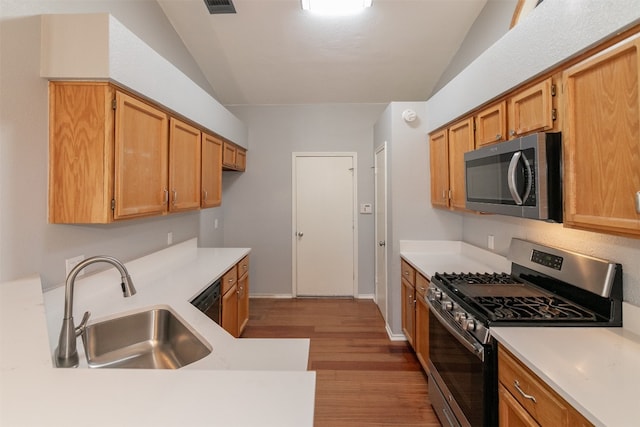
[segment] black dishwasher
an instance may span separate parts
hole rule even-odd
[[[221,307],[220,280],[217,280],[191,301],[191,304],[206,315],[211,319],[218,324],[220,324]]]

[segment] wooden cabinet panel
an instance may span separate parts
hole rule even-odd
[[[112,106],[115,91],[107,84],[65,83],[51,82],[49,86],[49,223],[107,223],[112,221],[111,199],[113,199],[114,113]]]
[[[480,148],[484,146],[500,142],[507,141],[506,105],[506,101],[502,101],[486,108],[479,112],[475,116],[475,142],[476,148]]]
[[[169,175],[171,198],[170,211],[175,212],[200,208],[201,180],[201,134],[200,130],[172,117],[170,121],[170,140],[169,144],[170,150],[170,171]]]
[[[464,153],[474,150],[473,118],[468,118],[449,127],[448,143],[449,163],[449,179],[451,194],[450,207],[456,209],[464,210],[466,206],[466,199]]]
[[[237,275],[237,269],[235,266],[232,268],[223,275],[221,285],[221,293],[224,294],[233,286],[237,283],[238,276]]]
[[[201,175],[202,196],[201,203],[202,208],[221,206],[222,192],[222,141],[208,134],[202,133],[202,152]]]
[[[240,276],[238,280],[238,336],[242,335],[243,332],[249,320],[249,276],[248,272]],[[237,267],[240,268],[240,263]]]
[[[401,281],[402,291],[402,330],[410,345],[414,346],[415,316],[415,290],[413,286],[403,278]]]
[[[503,347],[499,345],[498,358],[498,377],[501,388],[499,396],[500,420],[500,426],[520,425],[524,426],[535,425],[554,427],[585,426],[593,425],[587,420],[537,376]],[[533,420],[534,424],[529,424]]]
[[[237,148],[236,159],[236,170],[243,172],[245,171],[246,167],[246,150],[239,147]]]
[[[236,157],[237,151],[236,146],[232,144],[225,141],[223,145],[223,166],[226,167],[234,168],[236,163]]]
[[[430,135],[430,164],[431,186],[431,202],[434,207],[439,207],[448,208],[449,204],[449,199],[448,195],[449,189],[449,167],[448,144],[448,133],[446,129]]]
[[[512,138],[537,131],[544,131],[553,129],[554,119],[552,87],[553,84],[551,76],[543,81],[520,91],[509,98],[508,123],[509,121],[509,137]]]
[[[429,308],[425,300],[428,288],[429,282],[425,277],[416,272],[416,282],[415,291],[416,295],[415,312],[415,351],[418,359],[425,372],[428,372],[429,344]]]
[[[640,189],[640,54],[640,35],[635,35],[567,69],[563,74],[563,79],[566,121],[563,133],[565,194],[564,217],[566,226],[606,232],[636,237],[640,236],[640,213],[637,206]]]
[[[403,259],[401,259],[401,270],[402,278],[406,280],[411,286],[415,286],[416,274],[415,269],[408,263]]]
[[[239,337],[238,324],[238,298],[237,283],[235,283],[223,294],[221,304],[222,304],[221,325],[228,333],[235,337]]]

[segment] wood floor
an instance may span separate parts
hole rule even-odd
[[[435,427],[440,425],[430,405],[427,390],[427,379],[409,345],[403,341],[390,341],[385,330],[385,325],[377,306],[370,300],[334,299],[251,299],[251,317],[242,337],[264,338],[269,337],[310,338],[309,370],[316,371],[315,427],[336,426],[418,426]]]

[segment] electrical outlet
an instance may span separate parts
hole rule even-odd
[[[80,255],[75,257],[67,259],[65,261],[66,276],[68,276],[72,269],[78,264],[85,259],[84,255]],[[84,274],[84,269],[82,269],[78,274],[77,276],[80,276]]]
[[[172,232],[168,232],[167,237],[167,245],[171,245],[173,241],[173,236]]]
[[[489,249],[491,250],[495,249],[495,240],[494,235],[488,235],[488,242],[487,244]]]

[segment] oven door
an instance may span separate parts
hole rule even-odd
[[[497,423],[497,378],[495,344],[482,345],[473,339],[468,332],[462,330],[455,324],[448,322],[447,313],[443,313],[430,302],[429,324],[430,389],[441,395],[431,397],[432,402],[437,401],[445,404],[442,408],[434,407],[444,425],[480,426],[491,426]],[[450,419],[453,414],[454,420]]]

